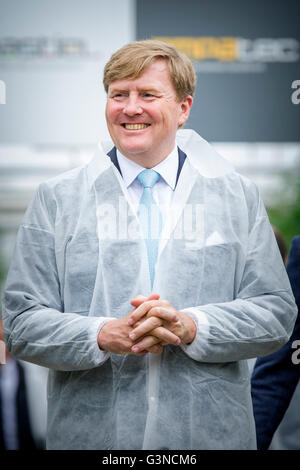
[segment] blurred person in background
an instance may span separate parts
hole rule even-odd
[[[292,241],[287,263],[287,271],[298,308],[298,314],[294,330],[290,339],[281,349],[270,355],[257,359],[252,376],[252,394],[258,449],[265,450],[269,448],[274,435],[284,416],[285,418],[277,432],[271,448],[275,449],[300,449],[300,415],[299,411],[300,397],[299,381],[300,373],[300,316],[299,312],[300,302],[300,236],[296,236]],[[284,260],[287,254],[280,233],[275,229],[276,238],[281,248]],[[285,415],[293,397],[292,406]]]
[[[195,88],[196,76],[190,60],[171,46],[159,41],[148,40],[131,43],[116,52],[105,66],[103,83],[107,93],[106,120],[112,141],[99,145],[94,157],[89,164],[52,179],[40,185],[21,225],[4,295],[4,331],[8,348],[15,356],[50,368],[48,384],[48,449],[256,449],[256,440],[247,359],[271,353],[287,342],[294,325],[296,308],[287,275],[262,201],[255,185],[240,174],[194,131],[180,129],[189,117]]]
[[[32,450],[43,449],[45,446],[45,428],[43,420],[43,415],[45,415],[46,393],[45,387],[41,386],[42,378],[37,374],[36,369],[41,369],[31,364],[28,365],[21,361],[14,359],[3,347],[0,364],[0,450]],[[0,341],[4,341],[3,334],[2,319],[0,317]],[[44,377],[44,386],[45,384],[45,375]]]
[[[278,229],[278,228],[272,225],[273,232],[274,232],[277,244],[283,261],[286,266],[288,251],[285,242],[281,233]]]

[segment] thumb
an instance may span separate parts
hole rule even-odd
[[[154,300],[158,300],[160,297],[160,295],[158,294],[152,294],[152,295],[147,298],[147,297],[141,295],[137,295],[134,299],[131,300],[130,304],[135,307],[137,307],[141,305],[144,301]]]

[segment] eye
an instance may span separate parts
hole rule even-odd
[[[142,95],[146,98],[153,98],[156,96],[154,95],[153,94],[149,92],[146,92]]]
[[[119,100],[125,97],[125,94],[121,92],[115,92],[117,93],[113,93],[111,96],[111,98]]]

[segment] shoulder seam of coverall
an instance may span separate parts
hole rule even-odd
[[[263,215],[256,215],[256,217],[252,227],[251,228],[248,233],[248,237],[250,238],[253,232],[258,225],[262,220],[267,220],[265,221],[269,222],[269,218],[268,218],[267,214]]]
[[[267,215],[267,214],[263,214],[265,215],[257,215],[254,222],[253,226],[250,231],[250,234],[255,227],[261,220],[262,219],[270,220],[269,219]]]

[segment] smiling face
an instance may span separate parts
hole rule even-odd
[[[145,167],[151,168],[165,159],[172,150],[175,144],[175,137],[178,126],[183,124],[188,118],[193,99],[190,95],[182,101],[178,101],[170,76],[166,61],[161,58],[151,63],[137,79],[123,79],[114,81],[109,85],[106,109],[106,119],[109,132],[115,145],[123,155]]]

